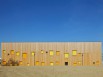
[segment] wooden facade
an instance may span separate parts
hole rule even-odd
[[[1,46],[2,52],[2,57],[4,64],[11,58],[16,61],[18,61],[20,66],[66,66],[64,65],[69,66],[85,66],[100,65],[102,60],[101,49],[101,42],[29,42],[31,43],[27,42],[21,42],[19,43],[3,43],[1,44],[2,48]]]

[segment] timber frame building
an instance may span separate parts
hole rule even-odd
[[[5,42],[1,44],[2,48],[1,46],[2,54],[3,64],[6,64],[9,60],[11,58],[14,60],[19,62],[19,66],[88,66],[101,65],[102,61],[101,42],[16,42],[16,43],[14,42],[8,43],[9,42],[5,43]]]

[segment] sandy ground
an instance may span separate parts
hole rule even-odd
[[[5,67],[1,66],[3,67],[0,66],[0,77],[103,77],[103,65],[101,66],[81,66],[75,67],[71,66],[73,67],[67,66],[42,66],[44,67],[37,66],[39,67],[35,66],[37,67],[33,66],[35,67],[31,66],[27,67],[19,66],[20,67],[14,66],[8,66],[10,67],[3,66]]]

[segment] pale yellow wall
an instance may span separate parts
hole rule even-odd
[[[32,66],[36,65],[36,61],[37,63],[37,65],[40,66],[42,65],[47,66],[51,65],[53,62],[53,65],[58,66],[65,65],[65,62],[68,62],[68,65],[80,66],[85,65],[100,65],[101,63],[101,42],[36,42],[32,43],[26,42],[27,43],[23,42],[25,43],[2,43],[2,59],[7,62],[10,58],[14,59],[15,60],[22,61],[22,65],[25,66],[29,65]],[[27,53],[27,58],[23,58],[22,55],[22,53]],[[72,55],[72,51],[74,51],[72,50],[77,51],[76,55]],[[14,54],[12,56],[10,53],[11,50],[14,50]],[[68,58],[65,58],[65,53],[68,53],[69,54]],[[60,55],[56,55],[56,51],[60,51]],[[19,52],[20,54],[18,57],[16,54],[16,52]],[[50,51],[53,51],[52,55],[50,55]],[[35,56],[32,55],[32,52],[36,53],[35,54]],[[41,49],[44,52],[42,53],[41,54]],[[3,50],[5,50],[5,53],[3,53]],[[95,64],[92,63],[95,62]],[[83,58],[82,56],[83,54]],[[49,53],[46,53],[47,52]],[[9,54],[11,55],[8,55]]]

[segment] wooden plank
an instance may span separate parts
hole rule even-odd
[[[76,66],[84,64],[82,65],[100,65],[102,60],[101,59],[101,43],[99,42],[31,42],[33,43],[27,42],[17,43],[13,42],[15,43],[3,43],[1,44],[2,58],[7,61],[11,58],[15,60],[21,61],[24,63],[21,65],[28,66],[28,65],[32,66],[36,64],[37,61],[38,63],[38,65],[41,66],[43,62],[43,65],[50,66],[50,63],[53,62],[53,65],[56,65],[56,63],[60,63],[58,65],[64,66],[66,61],[67,63],[68,61],[68,65],[76,65]],[[73,56],[72,53],[73,50],[76,50],[77,51],[77,55]],[[65,58],[64,55],[64,53],[69,53],[69,58]],[[23,58],[22,55],[23,53],[27,53],[27,58]],[[60,55],[57,56],[56,53],[56,51],[60,51]],[[51,57],[50,53],[50,49],[51,50],[53,51],[53,55]],[[16,56],[16,52],[20,52],[20,56]],[[14,54],[10,54],[11,50],[14,50]],[[3,52],[3,50],[6,50],[7,51],[5,55]],[[35,52],[35,56],[32,56],[32,52]],[[43,49],[43,55],[41,52]],[[82,56],[83,53],[83,58]]]

